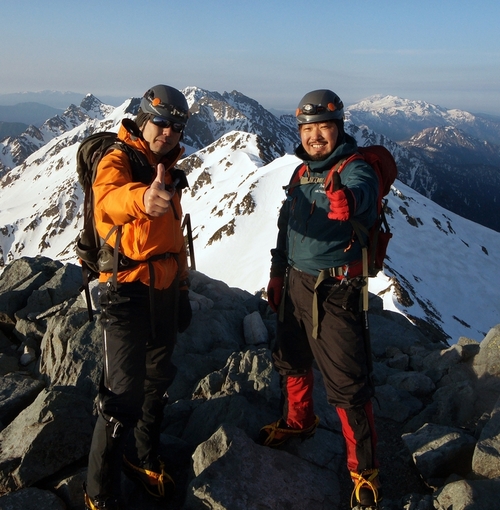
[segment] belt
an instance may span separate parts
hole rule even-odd
[[[341,266],[324,269],[320,271],[314,287],[312,310],[312,315],[313,327],[312,336],[316,339],[318,334],[319,324],[318,302],[317,291],[320,284],[327,278],[332,277],[341,280],[354,278],[362,274],[363,270],[363,266],[362,261],[355,261],[355,262]]]
[[[360,260],[342,266],[327,268],[320,271],[320,275],[324,273],[323,279],[326,277],[333,277],[339,279],[350,278],[354,278],[362,274],[362,261]]]

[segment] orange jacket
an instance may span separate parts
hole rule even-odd
[[[118,149],[114,149],[103,157],[98,166],[96,178],[93,187],[95,199],[94,213],[97,231],[104,240],[114,225],[122,225],[122,234],[120,252],[134,260],[146,260],[150,257],[168,252],[178,254],[178,266],[174,257],[163,260],[154,261],[154,286],[158,289],[168,288],[173,282],[178,270],[180,281],[186,280],[188,276],[187,256],[181,224],[182,218],[181,199],[181,190],[173,195],[171,202],[172,207],[162,216],[154,218],[146,214],[143,199],[144,194],[148,186],[140,182],[133,182],[129,159],[126,153]],[[149,286],[150,279],[148,263],[144,262],[128,270],[118,272],[117,279],[118,283],[140,281]],[[122,124],[118,133],[119,139],[144,153],[155,170],[157,163],[154,155],[145,141],[132,136]],[[160,161],[165,165],[165,184],[172,184],[172,179],[169,171],[176,163],[185,150],[179,145]],[[105,282],[111,279],[113,273],[101,273],[98,281]],[[116,232],[106,242],[111,246],[115,246]],[[177,214],[176,220],[174,208]]]

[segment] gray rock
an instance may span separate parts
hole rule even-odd
[[[197,445],[206,440],[217,430],[221,423],[229,424],[239,427],[255,440],[261,427],[265,424],[271,422],[275,416],[268,408],[263,406],[258,403],[252,404],[244,397],[238,394],[215,397],[202,403],[195,408],[189,418],[183,431],[181,438],[190,444]]]
[[[431,351],[424,359],[424,369],[431,370],[442,375],[441,377],[447,373],[454,366],[462,361],[462,355],[461,348],[455,345],[445,349]]]
[[[172,359],[172,363],[177,367],[177,371],[175,379],[168,391],[170,403],[182,399],[187,399],[191,398],[193,393],[201,380],[211,373],[219,371],[226,365],[227,359],[235,352],[231,349],[217,348],[207,353],[190,353],[175,349]]]
[[[47,476],[74,462],[83,458],[88,454],[92,431],[92,405],[88,398],[84,398],[69,387],[63,390],[43,390],[31,405],[19,414],[0,434],[2,449],[0,455],[0,493],[7,492],[30,486]]]
[[[280,391],[278,374],[273,368],[271,358],[267,349],[260,349],[256,351],[251,350],[233,353],[229,358],[224,368],[217,372],[210,374],[201,380],[194,392],[194,397],[210,398],[214,396],[238,394],[253,397],[258,392],[268,400],[280,398]]]
[[[63,501],[50,491],[36,488],[26,488],[0,497],[0,510],[43,510],[47,509],[54,510],[67,510],[67,508]]]
[[[420,397],[431,394],[435,389],[435,385],[431,379],[425,375],[419,372],[399,372],[388,377],[387,383],[395,387],[396,388],[405,390],[412,395],[416,397]]]
[[[14,313],[26,305],[28,300],[32,293],[49,280],[62,264],[45,257],[38,256],[34,258],[24,257],[15,260],[5,268],[0,277],[0,311],[5,312],[8,316],[13,317]]]
[[[63,316],[55,316],[48,319],[47,330],[42,340],[41,347],[42,354],[40,358],[37,373],[49,386],[69,386],[81,389],[82,393],[93,399],[96,395],[102,367],[101,352],[102,348],[100,321],[88,322],[87,311],[82,310]]]
[[[50,279],[37,289],[32,292],[28,299],[25,307],[17,311],[15,315],[17,319],[25,319],[34,320],[44,312],[64,303],[64,302],[77,296],[82,285],[82,275],[81,268],[73,264],[66,264],[58,269]]]
[[[51,483],[51,489],[65,504],[68,509],[75,510],[84,510],[84,504],[82,494],[83,483],[86,482],[87,468],[82,468],[69,476],[65,476],[52,485]]]
[[[436,492],[435,501],[435,510],[497,510],[499,506],[500,480],[495,479],[493,480],[463,480],[455,481],[444,486]]]
[[[262,426],[279,419],[281,394],[278,376],[271,362],[276,316],[262,299],[192,271],[190,297],[193,312],[192,326],[179,336],[172,360],[178,371],[171,387],[162,425],[161,453],[179,489],[168,510],[207,508],[244,508],[322,508],[345,510],[352,488],[345,465],[345,446],[336,409],[328,403],[321,375],[314,366],[314,410],[321,420],[315,436],[307,441],[291,440],[276,451],[259,446],[255,441]],[[21,508],[60,508],[83,510],[81,487],[96,410],[93,405],[101,370],[101,334],[98,306],[93,305],[97,318],[89,324],[85,301],[74,284],[80,276],[79,267],[67,267],[42,258],[25,258],[8,265],[0,277],[0,304],[9,303],[10,316],[0,307],[0,355],[6,356],[9,372],[0,382],[0,444],[0,510],[13,500]],[[498,401],[500,378],[496,370],[498,326],[489,332],[483,343],[461,337],[453,348],[427,338],[403,316],[379,309],[373,308],[371,318],[376,396],[373,403],[378,427],[385,498],[382,510],[431,510],[433,497],[422,485],[416,469],[423,467],[430,482],[440,485],[434,503],[442,508],[496,508],[488,498],[498,490]],[[435,435],[420,440],[438,444],[437,452],[415,455],[416,468],[410,469],[407,462],[412,458],[402,444],[400,434],[406,430],[419,438],[422,426],[434,427]],[[121,488],[130,508],[159,510],[160,506],[150,500],[124,476]],[[245,337],[245,322],[250,317],[266,329],[267,341],[248,346]],[[15,364],[26,348],[38,358],[24,367]],[[196,475],[191,468],[191,456],[196,450]],[[34,490],[30,502],[23,502],[24,492]],[[470,448],[477,439],[473,458]],[[27,488],[34,483],[43,490]]]
[[[313,437],[304,441],[297,440],[291,441],[282,446],[282,450],[301,458],[318,466],[326,468],[336,473],[342,472],[345,468],[345,441],[339,430],[336,433],[319,427]]]
[[[4,426],[11,422],[20,412],[32,403],[45,386],[43,382],[34,378],[29,374],[21,372],[13,372],[3,376],[0,380],[0,421]]]
[[[500,478],[500,400],[499,398],[489,420],[483,428],[475,449],[472,461],[472,469],[475,474],[489,479],[496,478]]]
[[[406,353],[398,352],[390,357],[386,362],[387,366],[399,370],[407,370],[410,362],[410,358]]]
[[[461,346],[462,350],[462,356],[464,360],[468,360],[474,358],[478,354],[480,350],[481,344],[475,340],[464,337],[459,337],[458,342],[457,340],[457,345]]]
[[[6,313],[0,309],[0,348],[3,350],[9,341],[6,335],[9,335],[13,330],[15,326],[15,321]]]
[[[436,487],[443,485],[444,481],[449,475],[456,473],[466,476],[471,470],[472,456],[476,442],[475,438],[459,429],[433,424],[427,424],[414,433],[404,434],[402,438],[411,454],[417,468],[428,485]]]
[[[245,341],[247,345],[252,345],[267,344],[269,340],[269,337],[267,329],[259,312],[255,311],[245,317],[243,323],[244,331],[244,335]]]
[[[382,418],[388,418],[400,423],[404,422],[421,410],[423,406],[422,402],[403,389],[397,389],[387,383],[386,385],[376,387],[376,402],[374,408],[375,415]]]
[[[480,345],[480,352],[475,356],[473,366],[475,372],[478,378],[486,377],[487,376],[500,377],[500,324],[491,329],[482,341]]]
[[[325,510],[339,507],[339,484],[334,472],[316,466],[282,451],[278,451],[256,445],[241,431],[236,428],[223,426],[211,438],[197,448],[193,456],[193,467],[196,477],[190,484],[187,495],[185,508],[191,510],[210,508],[222,510],[301,510],[312,508]],[[238,470],[233,469],[235,465],[239,466]]]
[[[13,354],[9,355],[4,353],[0,353],[0,376],[4,376],[9,373],[16,372],[19,368],[19,357]],[[1,413],[0,415],[0,421],[1,419]]]
[[[437,424],[455,426],[463,426],[469,423],[473,419],[475,412],[475,401],[477,397],[473,387],[466,382],[444,386],[438,389],[433,395],[433,402],[425,407],[420,413],[409,421],[405,427],[405,431],[415,431],[426,423],[431,422]]]
[[[25,319],[17,319],[15,328],[13,333],[18,340],[23,344],[30,340],[34,340],[34,345],[38,348],[39,345],[42,339],[47,326],[45,321],[33,321]]]
[[[370,315],[370,328],[373,354],[377,357],[384,357],[388,347],[397,347],[404,353],[411,345],[418,344],[427,343],[425,337],[414,327],[409,327],[393,321],[382,315]]]

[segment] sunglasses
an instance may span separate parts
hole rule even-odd
[[[175,123],[168,120],[160,116],[156,116],[149,120],[153,123],[153,124],[163,129],[171,127],[174,132],[178,133],[182,133],[184,129],[185,125],[181,123]]]

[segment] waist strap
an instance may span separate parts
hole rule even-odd
[[[315,340],[318,336],[319,322],[318,297],[317,290],[321,283],[326,279],[332,277],[342,281],[342,280],[354,278],[362,274],[363,270],[363,266],[362,261],[357,261],[346,265],[324,269],[320,271],[314,287],[312,309],[312,318],[313,326],[312,335]]]

